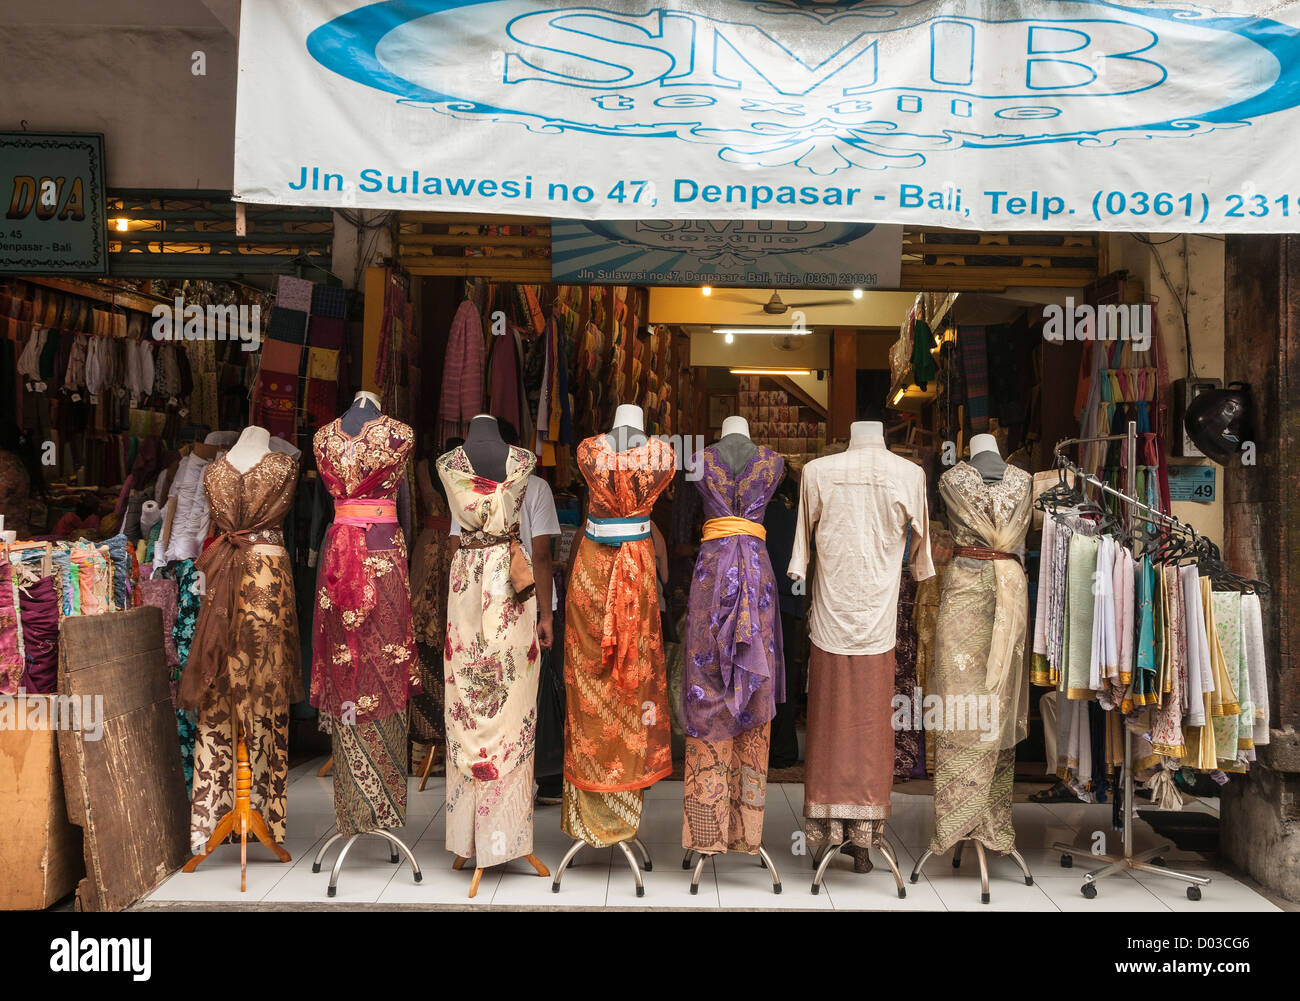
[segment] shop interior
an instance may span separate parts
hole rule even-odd
[[[1029,257],[1000,267],[1003,284],[954,279],[918,291],[551,285],[531,243],[546,236],[538,226],[446,225],[415,218],[400,226],[398,253],[349,292],[324,268],[213,280],[0,281],[0,316],[7,324],[0,376],[17,390],[4,450],[21,458],[5,488],[6,563],[16,594],[40,592],[32,612],[14,602],[31,655],[12,660],[3,692],[56,693],[60,662],[83,653],[58,626],[68,618],[158,608],[179,763],[148,757],[158,804],[184,786],[184,844],[167,849],[174,868],[199,850],[188,811],[206,794],[211,815],[242,808],[231,790],[248,754],[255,787],[271,769],[280,805],[261,808],[273,836],[298,861],[314,855],[331,830],[332,743],[311,703],[314,602],[320,586],[323,483],[312,452],[318,434],[366,392],[415,432],[397,504],[410,555],[410,589],[423,694],[411,699],[405,738],[411,814],[434,830],[446,767],[441,638],[447,612],[421,605],[446,599],[434,577],[449,514],[436,460],[468,434],[467,414],[493,414],[532,453],[554,499],[553,585],[562,611],[571,558],[583,529],[587,491],[574,454],[579,442],[610,430],[620,404],[640,407],[646,432],[689,452],[720,439],[727,419],[743,418],[751,441],[782,456],[787,476],[769,504],[786,508],[785,530],[768,527],[767,545],[781,589],[787,698],[774,717],[767,769],[768,834],[788,883],[802,882],[806,861],[783,854],[799,826],[806,735],[808,642],[803,605],[784,574],[804,466],[845,448],[858,422],[878,422],[889,450],[924,470],[936,576],[917,583],[901,565],[894,694],[911,704],[928,690],[944,574],[955,547],[938,481],[970,454],[973,436],[991,436],[1001,460],[1034,476],[1034,493],[1072,489],[1117,531],[1128,510],[1102,483],[1168,514],[1170,466],[1185,462],[1158,415],[1174,410],[1171,388],[1156,375],[1170,346],[1155,336],[1148,354],[1128,342],[1052,341],[1045,308],[1070,296],[1095,305],[1148,303],[1148,290],[1098,259],[1090,281],[1061,286]],[[301,472],[282,527],[295,595],[303,696],[264,728],[277,749],[269,753],[227,721],[216,743],[178,694],[206,584],[199,565],[212,524],[202,474],[252,424],[266,429],[298,457]],[[1179,770],[1163,770],[1150,748],[1134,751],[1136,821],[1116,804],[1126,743],[1120,714],[1089,701],[1081,711],[1086,766],[1047,737],[1040,697],[1059,688],[1036,660],[1032,624],[1023,651],[1029,730],[1013,754],[1018,848],[1040,878],[1079,879],[1062,841],[1078,846],[1103,829],[1117,855],[1122,823],[1137,826],[1138,847],[1171,842],[1167,864],[1214,859],[1217,775],[1247,767],[1235,753]],[[674,762],[648,842],[662,856],[681,828],[683,640],[702,521],[685,468],[652,508]],[[920,864],[932,827],[936,748],[922,729],[896,732],[893,771],[898,861],[904,875]],[[256,844],[242,861],[227,844],[205,866],[229,877],[230,900],[254,890],[324,897],[324,878],[295,865],[292,886]],[[569,873],[577,896],[607,867],[608,903],[633,902],[631,882],[606,852]],[[1022,548],[1031,617],[1039,607],[1039,565],[1050,501],[1036,510]],[[349,897],[397,847],[361,841],[340,881],[341,902]],[[257,339],[210,339],[211,306],[257,309]],[[719,858],[706,875],[702,901],[725,905],[723,884],[766,893],[764,884]],[[541,701],[565,696],[544,682],[539,692],[538,759],[562,757],[563,723],[542,720]],[[202,337],[188,338],[180,309],[174,339],[157,339],[159,309],[197,304]],[[537,803],[538,854],[562,847],[555,804]],[[173,876],[150,898],[157,903],[219,899],[187,888],[188,872]],[[1003,857],[993,864],[993,898],[1007,900],[1021,872]],[[421,901],[420,887],[388,867],[394,900]],[[828,896],[863,903],[848,887],[853,861],[846,857]],[[445,863],[416,833],[406,840],[428,871]],[[1124,458],[1122,435],[1134,422],[1138,469]],[[1183,884],[1153,880],[1143,893],[1182,896]],[[878,864],[871,892],[893,897],[893,882]],[[1060,441],[1116,434],[1118,440],[1057,448]],[[470,379],[462,350],[476,341]],[[57,879],[36,892],[45,907]],[[312,805],[296,823],[296,797]],[[508,886],[499,871],[484,886]]]

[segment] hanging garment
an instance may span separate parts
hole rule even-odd
[[[1247,764],[1247,752],[1253,749],[1253,707],[1250,703],[1249,675],[1245,665],[1245,642],[1241,600],[1242,594],[1236,591],[1211,591],[1211,598],[1218,640],[1222,654],[1227,681],[1237,696],[1238,713],[1217,716],[1215,720],[1216,737],[1220,766],[1224,770],[1244,772]]]
[[[617,452],[604,434],[585,439],[577,448],[577,464],[590,489],[588,522],[574,557],[566,599],[564,672],[567,695],[562,829],[566,835],[602,847],[637,836],[645,788],[671,773],[670,722],[654,552],[648,520],[655,500],[671,481],[676,467],[673,447],[655,438],[639,447]]]
[[[1187,748],[1186,763],[1201,770],[1214,770],[1217,766],[1212,704],[1215,694],[1215,679],[1212,661],[1206,604],[1202,600],[1199,575],[1196,566],[1183,566],[1179,570],[1184,602],[1184,625],[1186,630],[1189,656],[1189,706],[1184,724],[1184,738]]]
[[[168,565],[165,572],[174,577],[177,583],[178,609],[172,631],[177,651],[178,670],[172,674],[171,687],[173,702],[176,712],[177,728],[187,792],[192,792],[194,752],[197,729],[194,714],[180,705],[179,692],[179,681],[187,664],[202,600],[202,589],[193,559],[184,559]]]
[[[1222,643],[1211,582],[1207,576],[1201,576],[1199,582],[1206,623],[1215,686],[1211,701],[1212,727],[1214,731],[1215,753],[1218,768],[1223,771],[1235,764],[1238,748],[1237,733],[1240,708],[1235,686],[1232,681],[1227,655]]]
[[[1119,673],[1118,637],[1115,616],[1114,583],[1114,570],[1117,548],[1114,539],[1109,536],[1103,536],[1098,539],[1097,562],[1093,587],[1095,601],[1092,634],[1092,648],[1089,666],[1089,688],[1101,694],[1103,709],[1113,708],[1114,702],[1108,697],[1112,687],[1118,685]]]
[[[454,516],[462,527],[460,546],[451,564],[444,661],[447,741],[446,848],[462,858],[474,857],[480,869],[531,854],[533,845],[533,763],[540,650],[537,640],[537,608],[531,578],[520,573],[520,562],[531,565],[518,539],[522,502],[536,459],[529,450],[511,446],[506,460],[506,480],[499,482],[477,475],[464,448],[458,447],[439,458],[436,466]]]
[[[1048,656],[1048,630],[1049,612],[1057,569],[1056,565],[1055,540],[1059,522],[1049,515],[1043,519],[1040,552],[1032,651],[1033,655],[1031,681],[1034,685],[1056,687],[1059,681],[1059,672]]]
[[[472,417],[483,412],[484,371],[484,348],[482,327],[478,311],[469,299],[462,301],[453,319],[448,339],[444,361],[440,413],[442,424],[440,439],[444,443],[450,436],[463,436]]]
[[[1166,635],[1164,649],[1165,676],[1169,679],[1169,687],[1162,692],[1163,701],[1152,715],[1151,744],[1155,754],[1179,761],[1186,755],[1182,726],[1183,717],[1187,707],[1187,637],[1184,620],[1185,613],[1177,566],[1158,567],[1158,585],[1164,587],[1166,618]]]
[[[242,731],[252,771],[251,804],[261,813],[277,843],[285,841],[289,705],[302,698],[297,621],[291,562],[284,546],[282,522],[292,504],[299,467],[299,450],[272,440],[285,451],[268,451],[245,473],[235,468],[223,453],[205,470],[204,487],[216,534],[194,566],[203,576],[203,598],[180,687],[181,704],[198,713],[191,815],[191,848],[200,852],[223,814],[235,806],[234,772],[238,737]]]
[[[734,473],[714,447],[704,449],[698,458],[701,477],[696,484],[707,520],[692,580],[684,644],[681,716],[687,743],[682,847],[706,854],[734,851],[756,854],[761,844],[771,719],[786,696],[779,597],[761,523],[769,500],[784,476],[784,459],[761,445],[742,469]]]
[[[322,726],[332,733],[335,813],[339,832],[348,835],[404,826],[407,800],[407,699],[419,689],[409,589],[406,544],[397,520],[395,499],[414,440],[414,430],[393,418],[382,416],[366,422],[356,435],[347,434],[338,418],[318,431],[314,438],[314,452],[323,484],[334,499],[334,517],[323,542],[314,620],[313,659],[310,703],[320,711]]]
[[[451,521],[446,499],[431,485],[428,462],[422,461],[417,465],[416,478],[424,515],[423,526],[412,547],[410,582],[414,635],[416,642],[421,693],[410,698],[410,729],[412,739],[425,743],[441,741],[445,738],[443,650],[446,634],[449,573],[458,544],[450,534]]]
[[[1243,595],[1242,599],[1247,667],[1252,696],[1253,712],[1253,746],[1257,748],[1270,743],[1270,720],[1262,613],[1259,595],[1253,592]]]
[[[1025,575],[1016,553],[1022,549],[1031,518],[1032,476],[1017,467],[1006,465],[1001,480],[988,485],[977,468],[963,461],[942,476],[939,483],[956,546],[948,568],[938,616],[936,666],[929,680],[930,691],[942,698],[945,708],[942,726],[930,728],[935,744],[935,794],[936,830],[929,847],[935,853],[946,852],[962,839],[974,838],[993,851],[1010,851],[1015,844],[1011,807],[1015,746],[1027,735],[1028,679],[1024,671],[1024,646],[1027,638],[1028,598]]]
[[[1068,699],[1091,700],[1097,695],[1091,681],[1091,671],[1093,648],[1092,640],[1096,601],[1095,586],[1100,539],[1083,533],[1089,529],[1077,524],[1069,540],[1064,622],[1062,686]]]
[[[917,583],[905,569],[901,574],[900,595],[895,652],[895,674],[894,705],[901,699],[906,706],[915,706],[917,698],[917,670],[918,640],[914,617],[915,605],[918,588]],[[922,755],[922,730],[919,726],[908,725],[895,728],[894,775],[896,779],[905,781],[912,776]]]

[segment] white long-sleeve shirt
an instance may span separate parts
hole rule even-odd
[[[811,641],[828,653],[853,656],[885,653],[895,646],[900,572],[909,526],[912,530],[911,554],[913,575],[919,582],[935,575],[931,559],[925,474],[921,468],[887,450],[883,443],[865,443],[807,463],[802,475],[796,533],[787,576],[805,580],[814,531],[817,544],[817,569],[811,590],[809,625]]]

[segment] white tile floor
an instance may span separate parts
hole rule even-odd
[[[334,898],[326,895],[330,868],[341,842],[332,849],[320,873],[311,872],[314,855],[333,827],[332,779],[316,777],[320,760],[297,766],[289,775],[287,848],[294,858],[291,864],[274,863],[261,845],[249,847],[248,893],[240,893],[238,846],[223,846],[193,874],[175,873],[146,898],[149,903],[304,902],[320,905],[374,904],[535,908],[595,908],[604,907],[817,910],[1214,911],[1279,910],[1274,904],[1241,882],[1209,868],[1203,856],[1171,850],[1166,863],[1213,878],[1199,902],[1188,901],[1183,883],[1147,874],[1122,874],[1102,881],[1096,899],[1086,900],[1080,893],[1081,876],[1090,868],[1081,860],[1070,871],[1060,867],[1054,840],[1087,847],[1104,834],[1106,849],[1119,853],[1119,834],[1110,830],[1110,805],[1017,803],[1013,808],[1018,842],[1035,878],[1028,887],[1011,859],[991,858],[991,903],[981,904],[977,865],[971,849],[959,870],[952,869],[951,856],[930,859],[918,883],[906,882],[907,898],[899,900],[891,874],[879,856],[872,874],[854,874],[849,856],[835,858],[819,895],[810,894],[811,865],[801,850],[802,785],[774,784],[769,789],[764,841],[780,872],[784,892],[773,894],[769,875],[752,856],[727,855],[706,862],[698,894],[689,894],[689,874],[681,869],[681,783],[664,781],[649,789],[640,836],[654,860],[654,870],[643,874],[645,896],[637,899],[631,873],[618,849],[583,849],[564,875],[560,894],[551,893],[551,878],[538,878],[522,859],[484,873],[476,899],[467,899],[472,870],[451,871],[452,856],[444,849],[443,780],[431,779],[424,793],[417,792],[418,779],[411,779],[407,827],[396,833],[412,847],[424,876],[415,884],[408,863],[390,864],[388,843],[376,837],[361,838],[350,852]],[[931,797],[895,791],[888,829],[905,881],[934,829]],[[534,852],[554,871],[570,843],[559,829],[559,806],[537,808]],[[1156,834],[1141,822],[1133,840],[1137,849],[1156,843]],[[1189,809],[1213,809],[1202,801]]]

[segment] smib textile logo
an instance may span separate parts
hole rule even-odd
[[[871,224],[795,221],[686,219],[676,220],[591,221],[583,224],[587,231],[625,245],[642,247],[652,250],[689,254],[704,262],[729,266],[752,263],[768,255],[800,254],[837,247],[868,236],[876,227]]]
[[[362,6],[319,27],[305,39],[309,53],[322,65],[361,84],[393,94],[405,105],[468,121],[511,122],[538,133],[566,132],[675,140],[714,148],[721,161],[829,174],[845,169],[916,168],[940,152],[1066,143],[1108,146],[1121,139],[1178,137],[1247,124],[1250,119],[1300,104],[1300,31],[1265,18],[1223,14],[1204,7],[1095,0],[1027,0],[1016,4],[953,0],[895,3],[798,0],[715,0],[702,11],[693,5],[611,0],[602,5],[533,7],[519,0],[391,0]]]

